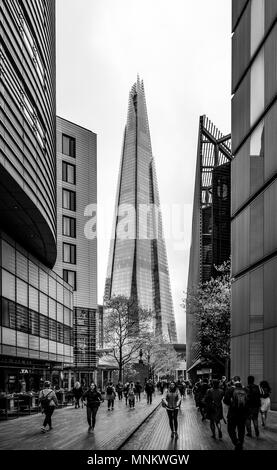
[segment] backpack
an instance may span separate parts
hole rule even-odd
[[[111,395],[115,392],[114,391],[112,386],[107,386],[106,393],[107,391],[107,394]]]
[[[51,399],[52,398],[48,398],[48,397],[52,391],[52,390],[49,392],[40,399],[40,402],[42,409],[47,409],[49,406]]]
[[[235,388],[233,393],[232,402],[232,407],[239,410],[243,410],[246,408],[247,404],[247,395],[246,391],[242,388]]]

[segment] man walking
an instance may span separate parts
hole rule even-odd
[[[248,386],[246,387],[247,397],[247,417],[246,422],[247,436],[252,437],[251,425],[251,421],[253,421],[254,428],[256,437],[259,438],[258,418],[260,407],[261,406],[260,391],[259,387],[255,384],[255,380],[253,376],[248,376]]]
[[[145,391],[147,395],[147,404],[152,404],[152,396],[154,392],[154,386],[151,380],[152,379],[149,379],[146,384],[145,387]]]
[[[239,376],[235,376],[233,380],[234,386],[230,387],[226,392],[224,399],[224,403],[229,407],[227,418],[227,430],[232,442],[235,446],[235,450],[243,450],[243,446],[245,433],[245,426],[247,415],[247,394],[246,390],[242,387],[241,380]]]

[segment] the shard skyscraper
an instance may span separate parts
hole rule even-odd
[[[168,269],[166,249],[163,234],[160,206],[154,159],[152,153],[151,143],[143,81],[138,78],[130,90],[127,123],[125,129],[117,190],[114,223],[109,256],[104,298],[104,302],[114,295],[123,295],[136,301],[141,307],[151,309],[154,313],[155,323],[154,328],[156,336],[161,335],[172,343],[177,343],[177,337]]]

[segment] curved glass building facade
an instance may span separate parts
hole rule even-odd
[[[0,128],[1,137],[0,148],[0,215],[2,228],[20,243],[25,249],[29,250],[42,262],[50,268],[54,265],[56,258],[56,164],[55,135],[56,131],[55,62],[55,2],[42,0],[36,1],[19,0],[7,1],[3,0],[0,5],[1,24],[0,47],[0,76],[1,113]]]

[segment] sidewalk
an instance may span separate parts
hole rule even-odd
[[[78,409],[71,406],[61,409],[55,410],[52,418],[53,430],[44,434],[39,432],[44,418],[43,414],[38,414],[7,421],[0,422],[0,449],[19,450],[96,450],[104,449],[109,450],[117,449],[125,440],[150,413],[156,408],[161,401],[161,395],[157,394],[153,398],[153,405],[147,405],[146,397],[142,396],[141,401],[137,403],[135,409],[130,410],[125,404],[125,400],[120,401],[116,400],[114,411],[107,411],[107,401],[105,400],[101,405],[96,417],[96,426],[94,432],[88,432],[88,426],[86,418],[86,407]]]
[[[178,434],[180,439],[172,439],[166,411],[162,408],[158,409],[154,415],[142,425],[138,432],[124,446],[121,450],[234,450],[227,431],[227,426],[222,422],[223,440],[214,440],[211,436],[211,432],[208,419],[203,422],[199,411],[195,408],[194,401],[190,396],[183,400],[178,420],[179,424]],[[267,427],[265,429],[260,426],[260,439],[245,437],[244,450],[277,450],[277,412],[270,411],[268,415]]]

